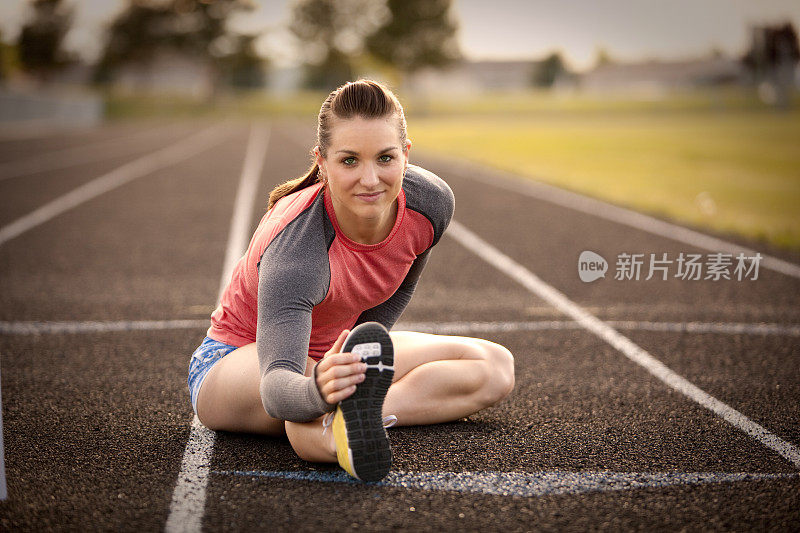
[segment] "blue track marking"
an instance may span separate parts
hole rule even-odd
[[[437,491],[448,491],[507,496],[532,497],[553,495],[616,491],[646,488],[752,481],[798,479],[800,474],[760,473],[634,473],[601,471],[587,472],[550,471],[534,473],[511,472],[391,472],[380,482],[363,483],[352,478],[344,472],[294,471],[213,471],[217,475],[230,475],[261,478],[277,478],[286,480],[357,484]]]

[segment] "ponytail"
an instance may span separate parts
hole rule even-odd
[[[315,161],[306,174],[287,181],[275,187],[271,192],[269,196],[269,200],[267,210],[271,209],[277,201],[286,196],[295,192],[313,185],[320,181],[319,168]]]

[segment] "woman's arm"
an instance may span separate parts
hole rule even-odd
[[[259,265],[258,300],[256,343],[261,373],[260,391],[262,402],[267,413],[274,418],[296,422],[310,421],[332,410],[334,406],[324,401],[313,377],[305,377],[305,373],[312,325],[311,319],[313,307],[325,298],[329,282],[326,248],[322,247],[324,256],[316,257],[313,252],[317,247],[303,248],[304,253],[298,253],[298,246],[293,246],[289,236],[285,239],[280,237],[271,243],[263,255]]]

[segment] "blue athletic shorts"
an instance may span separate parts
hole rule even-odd
[[[236,346],[228,345],[212,339],[206,336],[202,343],[194,352],[191,357],[188,374],[188,384],[192,406],[196,415],[197,411],[196,404],[199,391],[205,378],[215,363],[219,361],[226,355],[237,348]]]

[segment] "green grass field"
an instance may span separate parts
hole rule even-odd
[[[589,100],[517,96],[516,104],[508,96],[481,102],[427,102],[423,116],[409,116],[409,133],[417,148],[461,157],[681,222],[767,241],[782,248],[800,249],[800,111],[780,113],[746,98],[724,97],[715,100],[700,94],[657,101]]]

